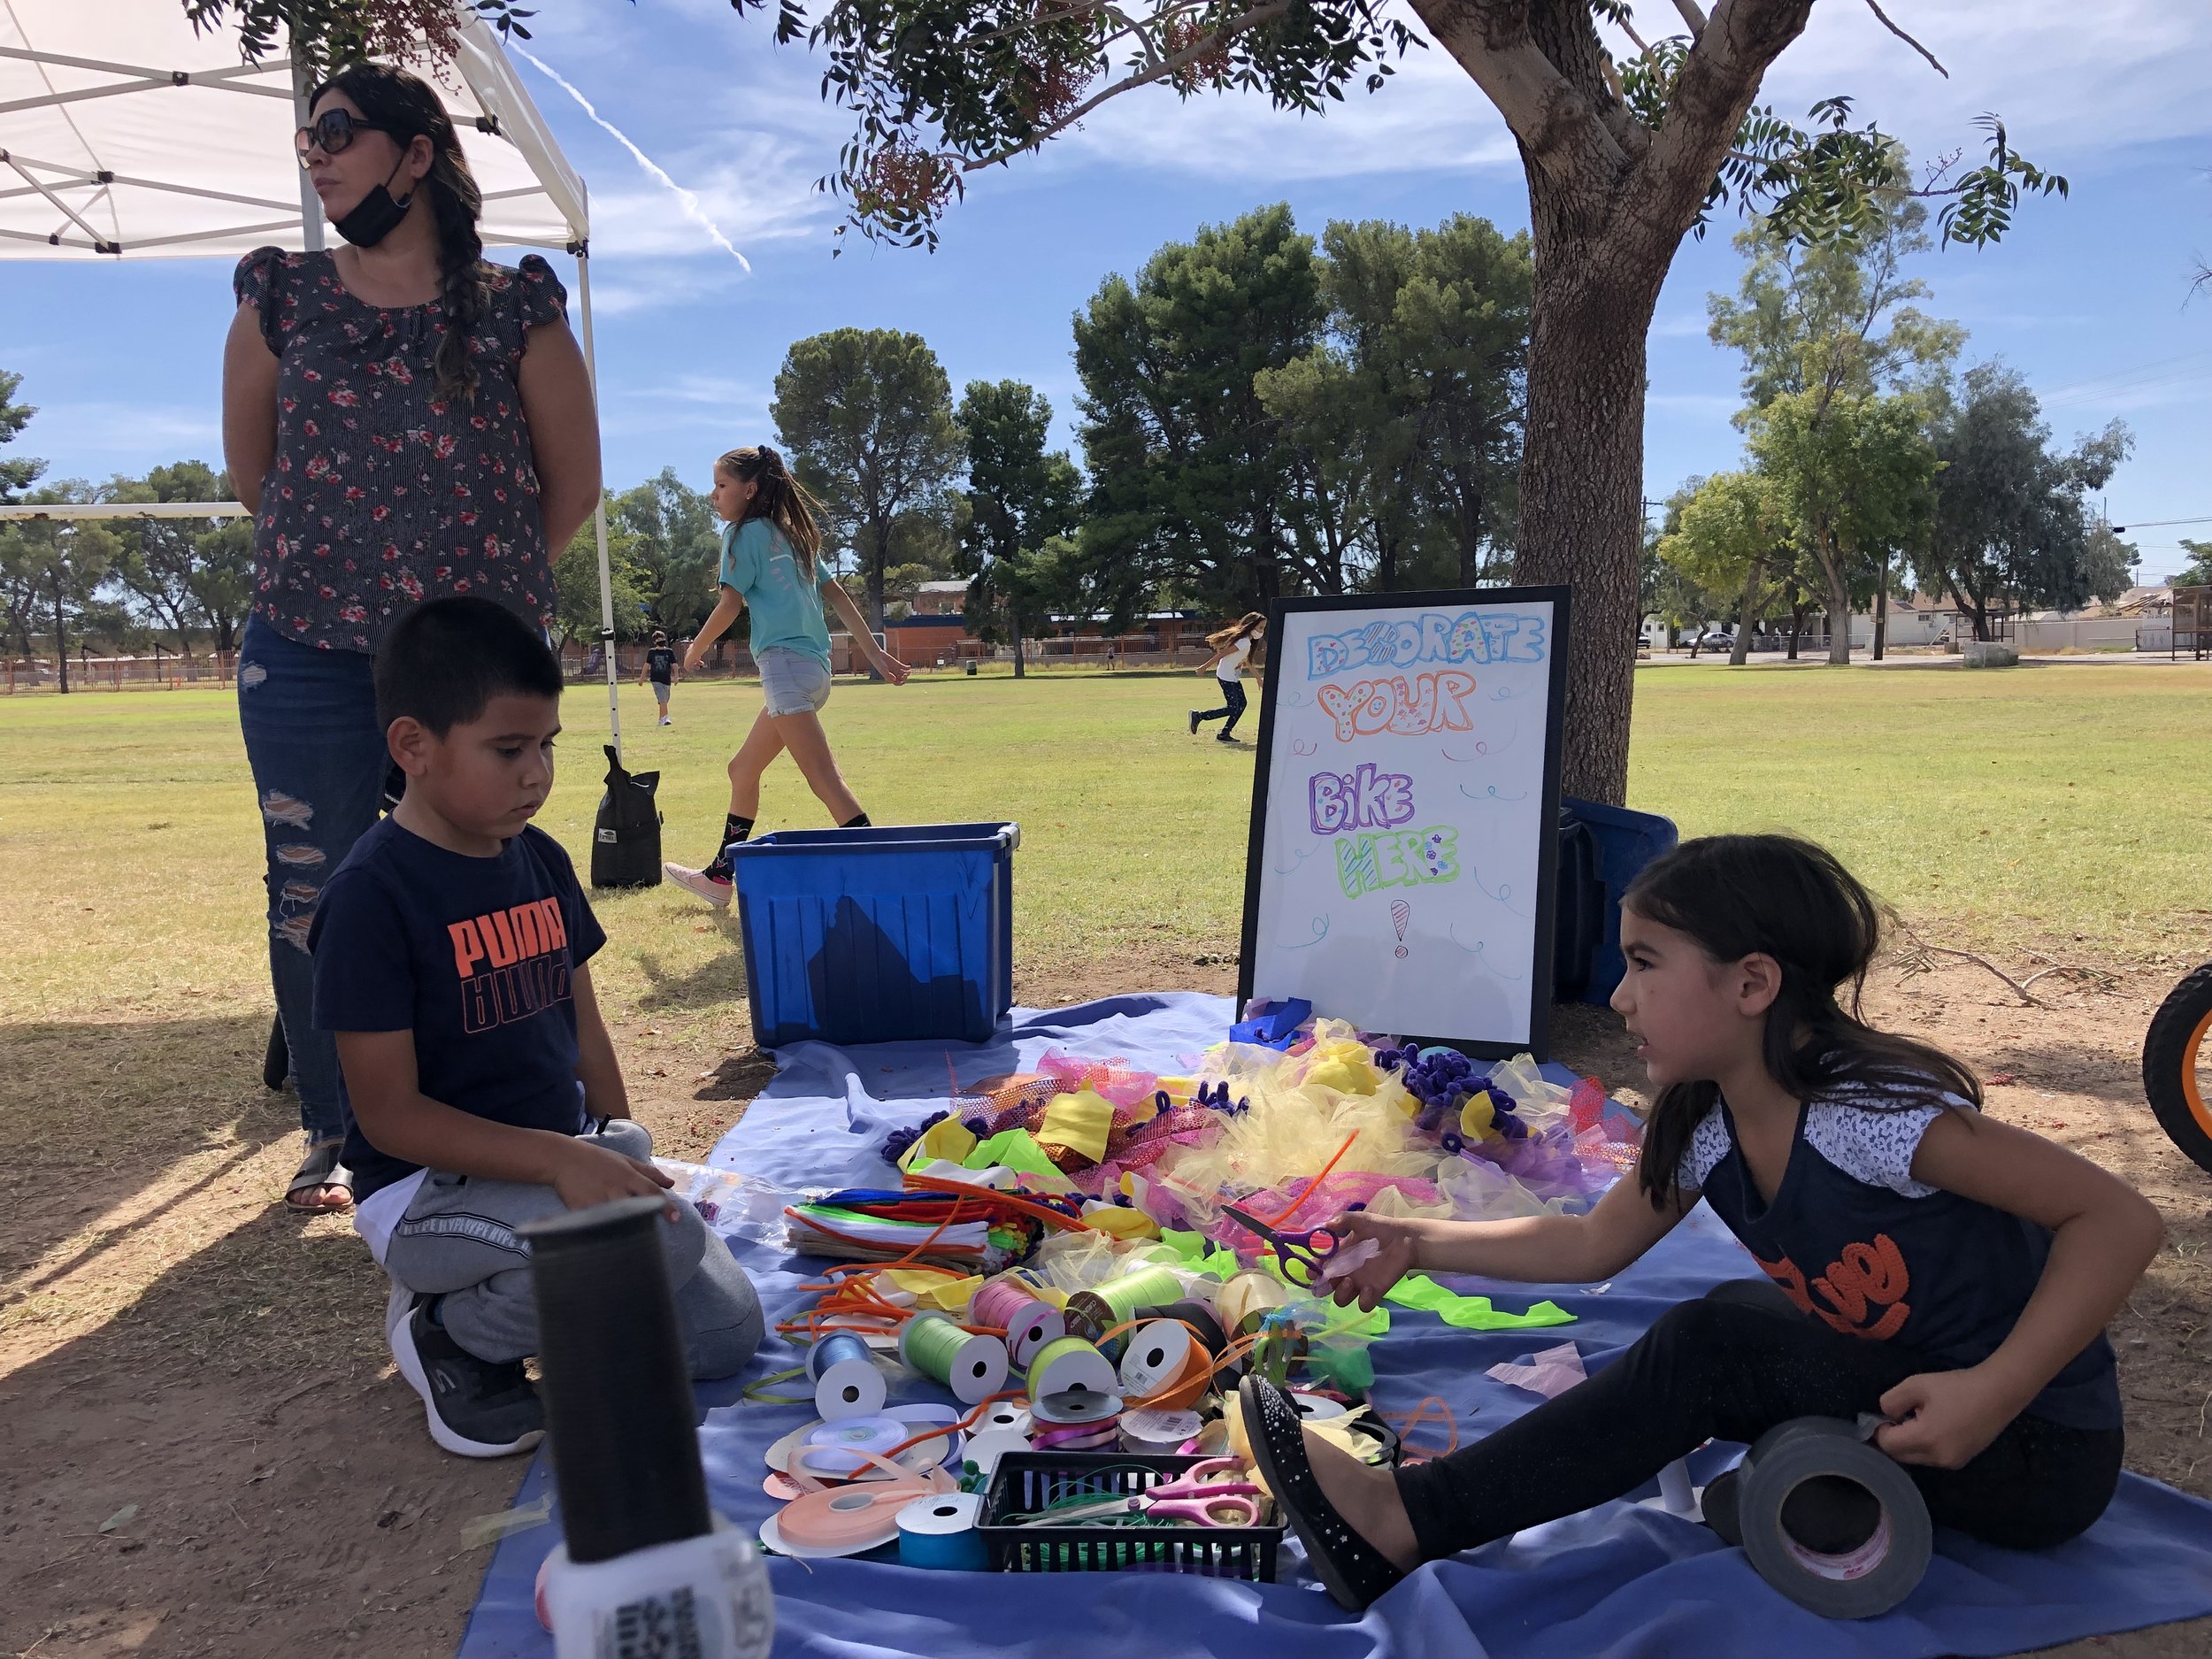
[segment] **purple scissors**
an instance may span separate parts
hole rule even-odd
[[[1174,1480],[1159,1484],[1135,1494],[1102,1499],[1097,1504],[1074,1507],[1033,1518],[1044,1524],[1059,1525],[1110,1515],[1140,1514],[1149,1518],[1202,1526],[1249,1527],[1260,1525],[1262,1488],[1239,1479],[1244,1467],[1235,1457],[1209,1459],[1190,1467]]]
[[[1227,1205],[1222,1213],[1273,1248],[1283,1266],[1284,1277],[1305,1287],[1326,1278],[1329,1263],[1341,1247],[1343,1240],[1325,1226],[1291,1233],[1281,1232],[1240,1206]],[[1290,1269],[1294,1263],[1303,1271],[1303,1279],[1293,1279]],[[1364,1205],[1353,1204],[1351,1210],[1362,1209]]]

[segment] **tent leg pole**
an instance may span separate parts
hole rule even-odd
[[[325,222],[319,199],[314,191],[310,173],[303,167],[299,173],[299,188],[302,213],[303,246],[306,252],[321,252],[326,247]],[[310,122],[309,94],[313,90],[305,68],[295,61],[290,66],[293,81],[296,124],[304,128]]]
[[[611,733],[619,763],[622,750],[610,551],[603,488],[594,513],[602,613],[602,644],[608,694]],[[589,282],[588,250],[580,246],[577,252],[580,321],[584,355],[595,403],[596,380]]]

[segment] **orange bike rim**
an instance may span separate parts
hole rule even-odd
[[[2207,1101],[2200,1073],[2200,1058],[2208,1033],[2212,1033],[2212,1010],[2208,1010],[2193,1029],[2185,1047],[2181,1067],[2181,1083],[2185,1100],[2198,1127],[2208,1136],[2212,1136],[2212,1103]]]

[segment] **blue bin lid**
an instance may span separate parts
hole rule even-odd
[[[834,849],[856,852],[916,850],[933,848],[954,851],[1016,850],[1020,843],[1020,828],[1016,822],[984,822],[946,826],[872,826],[853,829],[781,830],[729,847],[732,859],[763,857],[779,853],[817,853]]]

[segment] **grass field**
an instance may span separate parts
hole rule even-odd
[[[1686,833],[1786,826],[1826,841],[1916,923],[1983,943],[2078,935],[2104,949],[2151,950],[2170,934],[2183,949],[2207,932],[2200,848],[2212,817],[2212,773],[2196,762],[2212,670],[2079,664],[1998,673],[1663,667],[1640,676],[1630,804],[1674,818]],[[846,773],[879,823],[1018,819],[1017,956],[1029,962],[1234,951],[1253,749],[1187,737],[1181,713],[1205,688],[1194,675],[920,678],[905,687],[841,687],[826,718]],[[145,692],[0,700],[0,900],[11,971],[0,979],[0,1025],[223,1011],[265,1001],[257,825],[231,697],[219,692]],[[666,887],[598,902],[614,947],[597,979],[615,1010],[717,1018],[716,993],[739,988],[728,935],[687,895]],[[667,856],[703,862],[726,804],[722,761],[758,704],[753,686],[715,682],[679,688],[675,727],[654,728],[648,695],[623,691],[632,767],[661,770]],[[589,687],[570,692],[561,778],[541,822],[583,861],[598,795],[603,705]],[[792,768],[771,772],[761,828],[816,825],[821,815]]]
[[[296,1102],[258,1081],[269,1013],[258,820],[229,695],[152,691],[0,698],[0,1652],[271,1658],[349,1639],[391,1655],[450,1654],[484,1560],[462,1525],[511,1501],[515,1465],[458,1464],[432,1448],[380,1339],[381,1279],[341,1217],[300,1222],[275,1202],[299,1155]],[[2173,1241],[2121,1319],[2135,1467],[2202,1493],[2204,1332],[2212,1327],[2205,1177],[2165,1145],[2143,1107],[2134,1055],[2150,1008],[2185,961],[2212,954],[2201,862],[2212,782],[2198,758],[2212,667],[2082,664],[1995,672],[1655,666],[1640,672],[1630,804],[1674,817],[1686,833],[1786,826],[1831,843],[1928,937],[2021,964],[2035,945],[2129,971],[2119,986],[2061,986],[2061,1006],[2024,1009],[1979,968],[1958,963],[1907,985],[1886,974],[1883,1018],[1961,1052],[1991,1076],[1994,1108],[2130,1174],[2168,1213]],[[1195,676],[1053,672],[1025,681],[926,676],[903,688],[842,685],[826,717],[845,771],[878,822],[1018,819],[1016,986],[1041,1002],[1147,987],[1222,986],[1236,947],[1253,749],[1187,736],[1182,712],[1211,688]],[[611,941],[595,971],[640,1111],[665,1152],[701,1153],[767,1076],[750,1049],[733,920],[666,887],[595,900]],[[759,704],[749,684],[680,687],[675,728],[654,729],[648,695],[624,688],[632,767],[660,770],[669,856],[703,859],[726,804],[721,763]],[[572,690],[562,778],[541,821],[582,861],[600,789],[601,693]],[[2066,1658],[2182,1659],[2212,1639],[2201,1624],[2066,1649]],[[761,828],[818,825],[821,814],[790,768],[772,774]],[[1630,1081],[1590,1010],[1571,1062]],[[95,1530],[129,1503],[143,1512],[110,1536]]]

